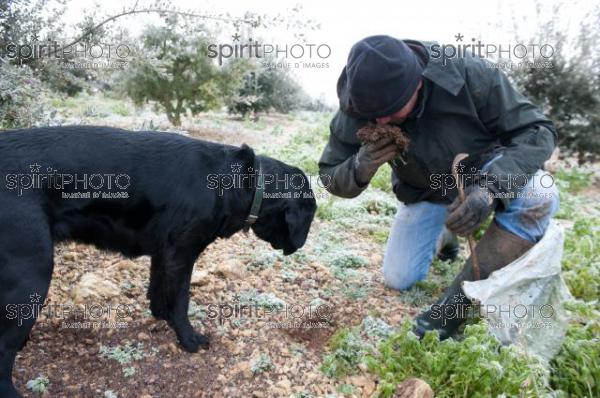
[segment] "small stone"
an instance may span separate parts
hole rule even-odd
[[[137,265],[134,261],[125,259],[120,261],[115,264],[115,267],[119,269],[134,269],[138,266]]]
[[[95,273],[88,273],[83,275],[71,292],[71,295],[75,303],[84,303],[92,299],[103,299],[120,295],[120,290],[118,286],[112,282]]]
[[[291,388],[292,386],[290,381],[286,378],[275,384],[276,388],[281,392],[283,396],[287,396],[287,395],[291,394]]]
[[[177,354],[179,351],[177,345],[174,343],[169,343],[168,346],[169,352],[170,350],[173,354]]]
[[[416,378],[410,378],[405,380],[400,384],[396,388],[393,398],[434,398],[434,393],[430,386],[424,381],[420,379]]]
[[[67,261],[76,261],[78,258],[78,253],[72,252],[68,252],[63,254],[63,259]]]
[[[231,259],[218,263],[215,269],[215,273],[225,278],[230,279],[238,279],[243,277],[245,272],[244,266],[238,261],[234,259]]]
[[[145,341],[146,341],[150,340],[150,336],[147,334],[143,332],[139,332],[137,336],[138,340]]]
[[[373,265],[380,265],[382,262],[383,258],[381,254],[372,254],[370,258],[370,263]]]
[[[191,284],[194,285],[198,286],[202,286],[208,284],[210,279],[208,271],[204,270],[195,270],[192,274]]]

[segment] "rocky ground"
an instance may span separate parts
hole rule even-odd
[[[191,316],[199,330],[211,336],[211,349],[191,355],[178,348],[174,334],[163,322],[152,319],[145,294],[149,278],[149,258],[126,259],[118,255],[76,243],[62,244],[56,248],[54,276],[47,304],[62,316],[44,313],[32,332],[30,341],[18,357],[14,373],[18,388],[29,396],[40,396],[25,387],[29,381],[47,378],[49,383],[44,396],[60,397],[300,397],[338,395],[339,384],[352,385],[350,396],[369,396],[376,388],[376,381],[366,373],[340,380],[330,379],[319,370],[329,337],[340,327],[359,325],[367,318],[381,320],[392,326],[398,326],[404,317],[414,315],[420,298],[418,292],[408,298],[384,287],[380,271],[384,241],[381,237],[392,218],[395,204],[391,195],[377,191],[366,195],[362,202],[340,202],[341,212],[349,212],[341,223],[322,217],[316,219],[305,248],[290,257],[284,257],[251,234],[239,233],[230,239],[214,242],[196,262],[193,280]],[[326,116],[266,116],[257,122],[239,121],[226,116],[212,116],[186,122],[181,129],[192,137],[239,145],[245,142],[255,147],[259,153],[272,153],[273,148],[285,148],[299,131],[327,130]],[[267,305],[280,310],[248,316],[232,316],[215,319],[212,309],[222,305],[223,312],[245,303]],[[74,121],[92,124],[105,124],[128,128],[144,125],[143,116],[119,117],[95,118]],[[361,206],[366,222],[364,228],[352,224],[357,222],[352,206]],[[88,305],[88,319],[83,319],[72,309]],[[154,128],[167,128],[159,118]],[[307,314],[318,308],[322,317]]]
[[[198,329],[211,337],[211,349],[197,354],[186,353],[177,347],[175,335],[164,322],[153,320],[145,294],[149,278],[149,258],[130,259],[73,242],[56,247],[54,276],[46,308],[32,332],[30,341],[18,357],[14,372],[17,387],[27,396],[74,397],[343,397],[371,396],[377,387],[377,380],[360,365],[363,372],[338,379],[329,378],[321,369],[331,335],[344,328],[357,327],[370,336],[398,326],[436,298],[453,277],[466,253],[465,241],[460,258],[453,263],[434,261],[427,279],[409,291],[400,293],[384,287],[380,269],[384,246],[397,203],[389,189],[389,170],[382,170],[374,179],[371,187],[356,199],[335,199],[315,185],[319,208],[305,248],[287,258],[251,234],[238,233],[230,239],[215,242],[198,258],[193,276],[190,315]],[[61,111],[64,123],[107,125],[134,130],[158,129],[234,145],[249,144],[260,154],[267,154],[298,166],[310,174],[316,174],[316,162],[324,145],[331,114],[299,113],[288,115],[266,115],[257,121],[236,119],[224,114],[205,114],[186,121],[175,131],[164,118],[145,109],[118,116],[108,111],[89,109],[96,105],[110,109],[111,101],[86,98]],[[582,196],[597,197],[599,183],[598,179]],[[253,313],[231,313],[245,305],[255,309]],[[569,213],[579,201],[562,209]],[[549,170],[558,170],[559,166],[550,161]],[[82,319],[82,308],[87,308],[88,319]],[[560,220],[569,228],[569,220]]]

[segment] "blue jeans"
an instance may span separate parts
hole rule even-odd
[[[382,268],[386,285],[397,290],[406,290],[417,282],[426,278],[431,263],[440,249],[447,212],[447,205],[427,202],[421,202],[408,205],[400,205],[393,223],[387,245]],[[559,198],[558,191],[552,179],[542,170],[538,170],[528,182],[517,197],[510,200],[508,208],[495,212],[494,219],[499,227],[533,243],[538,242],[544,234],[551,218],[559,209]]]

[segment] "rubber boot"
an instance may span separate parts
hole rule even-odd
[[[448,338],[466,321],[471,302],[464,294],[461,286],[463,281],[473,281],[472,257],[466,261],[462,270],[442,297],[428,310],[418,316],[415,320],[414,332],[419,338],[423,337],[426,331],[437,329],[441,340]],[[493,272],[511,263],[530,249],[534,244],[501,228],[493,221],[477,245],[475,250],[479,259],[481,279],[485,279]]]

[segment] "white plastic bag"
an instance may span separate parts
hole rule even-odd
[[[488,320],[490,332],[504,344],[514,344],[521,347],[527,352],[540,358],[547,364],[559,350],[568,326],[568,315],[562,304],[571,299],[571,295],[561,275],[561,262],[563,251],[564,235],[563,228],[552,220],[543,238],[525,254],[505,267],[494,272],[485,280],[471,282],[463,281],[463,289],[466,295],[479,305],[480,315]]]

